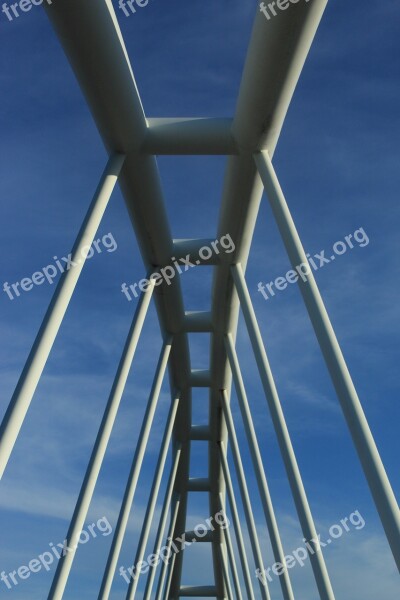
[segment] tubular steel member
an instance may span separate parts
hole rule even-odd
[[[230,535],[229,530],[225,530],[223,534],[225,544],[227,549],[228,559],[231,570],[234,587],[237,600],[241,600],[242,598],[236,563],[233,548],[232,541]]]
[[[241,458],[240,450],[237,439],[235,428],[229,406],[226,390],[221,390],[221,402],[224,416],[228,431],[228,439],[230,443],[243,504],[251,544],[255,562],[261,573],[264,573],[264,566],[253,513],[245,475]],[[260,578],[259,581],[261,596],[266,600],[270,600],[270,595],[267,582],[263,583]]]
[[[308,267],[304,278],[298,278],[300,290],[341,406],[369,486],[398,569],[400,569],[400,515],[398,505],[355,388],[349,371],[308,261],[295,225],[268,153],[264,151],[254,156],[261,178],[290,261],[294,269],[303,265]]]
[[[92,453],[67,535],[67,543],[68,547],[72,546],[71,541],[77,540],[84,524],[93,495],[95,487],[115,421],[121,400],[143,326],[154,288],[153,284],[140,297],[114,381]],[[48,598],[54,600],[62,598],[75,555],[75,548],[73,552],[69,552],[62,556],[58,564],[51,589]]]
[[[220,544],[219,547],[220,556],[220,560],[222,565],[223,575],[225,585],[227,593],[228,600],[234,600],[233,597],[232,589],[230,581],[228,565],[227,564],[226,555],[224,554],[225,548],[223,544]]]
[[[169,564],[167,577],[163,598],[163,600],[170,600],[170,593],[172,582],[172,578],[177,555],[175,553],[172,557],[171,561]]]
[[[148,133],[148,125],[128,54],[111,0],[60,0],[44,7],[84,95],[105,146],[110,151],[124,152],[128,157],[120,179],[122,191],[146,270],[155,269],[169,265],[173,252],[173,242],[162,190],[156,158],[144,153],[143,149]],[[169,368],[172,389],[180,389],[182,393],[174,434],[174,442],[182,442],[183,446],[177,481],[176,491],[182,491],[177,526],[181,530],[185,512],[185,496],[183,489],[189,466],[188,443],[191,422],[189,377],[190,367],[188,340],[183,327],[185,314],[179,278],[175,277],[169,286],[165,283],[156,289],[155,302],[163,336],[174,334],[174,345],[170,355]]]
[[[180,495],[171,515],[171,534],[184,531],[191,433],[190,385],[210,386],[210,419],[206,427],[195,430],[195,434],[209,442],[209,466],[207,481],[213,515],[225,480],[233,512],[248,597],[254,598],[244,554],[244,549],[225,449],[228,438],[218,396],[221,389],[229,389],[231,375],[226,354],[230,360],[275,557],[281,557],[283,552],[252,421],[234,347],[239,307],[230,273],[231,264],[246,264],[262,190],[252,154],[268,147],[268,153],[257,154],[255,160],[270,196],[270,201],[292,260],[304,254],[269,158],[273,155],[293,92],[327,0],[313,0],[299,4],[290,11],[281,11],[269,22],[259,13],[256,17],[240,91],[236,114],[233,120],[168,119],[146,120],[111,0],[60,0],[47,10],[84,92],[108,151],[126,153],[127,161],[120,180],[146,267],[160,268],[168,263],[175,249],[185,252],[199,244],[199,240],[180,240],[174,244],[169,229],[155,158],[147,153],[229,153],[219,229],[220,236],[229,232],[236,244],[236,251],[225,260],[215,259],[212,313],[185,313],[178,279],[159,288],[156,295],[156,304],[163,335],[175,334],[169,364],[172,388],[183,391],[174,432],[174,443],[183,443],[174,492]],[[318,292],[309,282],[301,287],[315,329],[396,560],[399,564],[399,514],[395,499],[342,356]],[[279,399],[241,269],[235,266],[234,276],[298,513],[305,537],[316,539],[315,528]],[[7,412],[4,426],[0,430],[0,477],[11,452],[36,386],[35,379],[42,358],[28,369],[26,389]],[[123,502],[112,549],[117,561],[134,495],[149,432],[140,437]],[[211,332],[212,353],[209,371],[191,373],[186,332]],[[223,575],[229,592],[229,578],[218,536],[212,544],[216,585],[202,588],[209,595],[223,593]],[[330,600],[334,598],[321,550],[310,556],[321,599]],[[176,599],[181,591],[182,554],[171,559],[164,597]],[[91,483],[84,482],[69,532],[72,537],[82,516],[96,478],[97,461],[88,471]],[[224,395],[226,418],[234,435],[234,426],[227,399]],[[288,579],[283,589],[285,600],[293,600],[293,594]],[[167,568],[163,565],[163,577],[156,596],[160,600]],[[188,585],[187,592],[194,597],[201,589]],[[59,567],[68,578],[69,560]],[[42,371],[51,347],[51,343],[37,379]],[[236,442],[237,460],[240,464],[239,448]],[[243,473],[241,491],[246,490]],[[251,540],[257,541],[253,526]],[[143,532],[150,525],[148,517]],[[101,445],[107,439],[101,434]],[[148,417],[151,425],[154,413]]]
[[[167,568],[168,564],[171,564],[173,559],[171,550],[173,533],[174,533],[175,527],[179,509],[180,500],[180,496],[177,494],[175,494],[175,498],[172,506],[171,513],[170,524],[168,532],[166,547],[167,549],[167,558],[163,562],[156,591],[155,600],[161,600],[162,598],[163,587],[167,573]]]
[[[256,434],[246,393],[238,359],[233,340],[232,335],[228,334],[225,339],[226,348],[233,376],[236,391],[246,434],[255,472],[270,537],[273,551],[276,562],[285,565],[285,557],[277,523],[260,452]],[[286,568],[280,576],[280,584],[282,588],[283,596],[285,600],[294,600],[294,596],[288,572]],[[230,407],[227,403],[225,409],[229,411],[230,417],[233,421]]]
[[[239,553],[248,599],[255,600],[254,591],[252,586],[252,582],[249,569],[242,531],[233,487],[227,458],[226,456],[223,441],[219,445],[219,453],[230,505],[231,509]]]
[[[179,494],[180,498],[179,508],[172,536],[175,540],[179,537],[186,531],[187,511],[188,495],[187,484],[189,479],[190,457],[190,442],[182,442],[183,447],[180,465],[177,475],[177,479],[175,489]],[[181,579],[183,567],[183,552],[174,553],[168,571],[167,582],[165,588],[165,594],[167,598],[178,598],[181,585]],[[176,430],[179,426],[177,421]]]
[[[334,600],[334,595],[321,549],[317,544],[318,537],[291,440],[274,380],[262,339],[258,324],[241,266],[241,264],[232,266],[232,273],[257,364],[268,405],[284,463],[303,534],[310,544],[314,544],[315,549],[314,553],[309,552],[310,559],[321,600]]]
[[[210,429],[213,440],[210,444],[209,471],[210,478],[216,485],[223,480],[216,447],[219,440],[226,441],[221,415],[219,397],[219,389],[230,389],[230,371],[224,343],[225,334],[230,332],[235,339],[239,307],[230,272],[230,265],[240,261],[244,266],[247,262],[263,190],[253,157],[254,152],[262,148],[267,148],[273,153],[275,149],[291,100],[328,0],[311,0],[307,2],[300,2],[287,11],[278,11],[276,16],[270,21],[257,9],[244,67],[232,128],[232,132],[239,154],[229,156],[226,167],[217,234],[217,238],[229,233],[235,245],[235,251],[217,265],[214,271],[212,297],[211,376],[214,388],[210,398]]]
[[[223,155],[236,154],[237,150],[231,131],[232,119],[198,118],[149,118],[147,134],[143,147],[143,151],[152,155]]]
[[[132,466],[129,475],[119,516],[117,523],[104,574],[99,595],[97,600],[107,600],[109,596],[117,564],[118,559],[124,538],[140,472],[155,412],[157,405],[163,379],[171,350],[172,338],[170,335],[165,342],[162,349],[154,378],[153,384],[136,448]]]
[[[0,480],[3,475],[12,451],[53,345],[84,265],[88,253],[116,184],[125,160],[124,154],[112,154],[109,159],[95,194],[71,252],[70,262],[71,268],[67,268],[62,275],[55,291],[25,365],[9,405],[0,428]]]
[[[179,444],[175,452],[175,456],[171,470],[169,479],[165,494],[162,511],[154,545],[153,554],[158,557],[160,553],[162,540],[164,535],[168,514],[171,504],[171,500],[176,479],[176,475],[179,463],[181,452],[181,445]],[[144,600],[150,600],[156,574],[157,564],[150,567],[144,594]]]
[[[177,410],[180,398],[180,395],[176,395],[171,405],[160,450],[159,456],[149,497],[149,503],[147,507],[133,567],[135,572],[131,574],[131,579],[125,600],[134,600],[135,595],[140,575],[140,569],[136,571],[136,567],[142,562],[147,544],[158,496],[160,486],[164,470]],[[180,448],[173,462],[174,480],[175,478],[180,456],[181,450]]]
[[[225,529],[224,528],[223,533],[227,549],[228,557],[232,574],[236,597],[237,600],[242,600],[242,597],[238,573],[233,547],[232,540],[230,534],[229,527]],[[226,511],[224,499],[222,494],[219,494],[219,497],[221,509],[226,516]]]

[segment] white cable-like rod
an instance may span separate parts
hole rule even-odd
[[[238,548],[248,599],[249,600],[255,600],[247,557],[237,506],[228,463],[224,448],[225,448],[224,443],[220,441],[220,458],[226,486],[232,514]]]
[[[321,549],[318,543],[312,540],[318,540],[317,533],[291,440],[275,383],[269,363],[250,296],[241,266],[240,264],[232,266],[232,272],[244,317],[255,356],[260,376],[284,463],[303,534],[309,544],[314,545],[314,553],[309,552],[310,559],[321,600],[335,600],[334,595]]]
[[[271,541],[271,544],[276,562],[285,565],[285,555],[282,544],[273,506],[265,473],[252,417],[238,359],[233,339],[231,334],[227,334],[225,338],[225,344],[230,365],[243,421],[252,459],[265,516]],[[294,596],[287,568],[286,568],[279,578],[284,600],[294,600]]]
[[[0,480],[3,475],[44,368],[58,332],[84,265],[88,253],[116,184],[125,159],[124,155],[114,154],[109,159],[71,252],[71,268],[67,268],[62,274],[24,367],[0,428]]]
[[[181,495],[177,494],[171,510],[170,526],[169,527],[166,546],[168,555],[169,557],[171,553],[172,539],[175,530],[176,522],[179,510],[180,504],[180,496]],[[167,573],[167,566],[172,562],[172,558],[163,561],[156,592],[155,600],[162,600],[162,593],[166,575]]]
[[[165,428],[153,481],[149,497],[149,502],[146,511],[135,558],[133,565],[134,573],[131,577],[126,597],[126,600],[134,600],[141,571],[136,569],[143,559],[151,528],[165,465],[180,398],[180,392],[175,395],[171,405]],[[172,468],[173,473],[172,486],[175,477],[181,452],[181,447],[174,456]]]
[[[160,518],[159,524],[154,545],[153,554],[159,556],[166,525],[176,478],[177,469],[178,469],[181,452],[181,444],[179,444],[176,451],[167,486],[164,499],[162,512]],[[144,596],[144,600],[150,600],[156,574],[157,564],[150,567],[149,574],[147,580]]]
[[[72,550],[60,558],[53,581],[48,600],[61,600],[64,592],[75,555],[77,542],[85,521],[112,431],[130,370],[155,285],[151,285],[140,297],[128,335],[106,407],[77,502],[67,535],[67,546]]]
[[[400,514],[397,502],[350,374],[313,274],[278,179],[267,151],[255,155],[255,161],[261,177],[276,221],[289,258],[294,269],[302,265],[308,266],[308,272],[305,281],[299,277],[299,287],[341,406],[362,466],[398,568],[400,570]]]
[[[221,542],[219,545],[219,550],[221,565],[222,565],[223,577],[224,580],[227,593],[228,600],[234,600],[233,597],[232,589],[229,575],[229,571],[227,563],[226,556],[224,553],[224,548]]]
[[[228,439],[230,443],[240,490],[251,544],[255,563],[262,573],[264,573],[264,565],[256,527],[252,509],[251,502],[243,466],[235,428],[229,404],[226,390],[221,390],[221,403],[228,432]],[[265,600],[270,600],[270,596],[267,581],[263,582],[258,578],[262,597]]]
[[[236,600],[242,600],[242,596],[239,577],[236,562],[232,541],[229,529],[228,527],[223,533],[225,540],[225,544],[226,544],[229,563],[232,575],[233,582],[236,596]],[[220,493],[220,498],[222,503],[221,495]]]
[[[171,349],[172,341],[172,336],[168,336],[161,351],[153,383],[141,429],[134,456],[125,491],[106,566],[98,598],[98,600],[108,600],[116,568],[127,526],[129,517],[144,456],[161,388]]]
[[[233,582],[235,590],[236,598],[238,600],[242,600],[242,597],[238,573],[234,551],[231,537],[229,527],[225,528],[227,529],[222,530],[224,536],[227,549],[228,557],[232,574]],[[221,493],[219,494],[220,506],[226,516],[225,499]]]
[[[174,553],[170,562],[168,566],[168,574],[164,592],[163,599],[164,600],[170,600],[170,591],[172,583],[172,579],[174,571],[175,562],[176,562],[177,555],[178,554]]]

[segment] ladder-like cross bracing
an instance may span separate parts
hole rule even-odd
[[[242,310],[304,537],[309,541],[318,537],[279,397],[245,280],[245,270],[262,193],[264,188],[293,268],[308,261],[271,161],[289,105],[327,1],[321,0],[299,3],[269,21],[259,12],[256,16],[234,119],[146,119],[118,23],[110,0],[58,0],[45,8],[88,102],[110,157],[73,249],[71,258],[80,257],[83,246],[91,245],[117,181],[121,185],[149,278],[176,258],[199,258],[199,249],[211,240],[173,240],[167,219],[155,155],[228,155],[218,233],[219,237],[229,233],[235,244],[235,253],[215,256],[211,312],[186,312],[178,279],[156,288],[154,279],[138,302],[66,539],[70,542],[82,531],[149,306],[153,295],[164,340],[101,585],[98,598],[104,600],[109,598],[165,373],[168,367],[172,391],[170,408],[134,564],[144,558],[169,450],[172,446],[172,460],[153,551],[185,533],[192,539],[198,534],[186,531],[188,493],[207,492],[211,514],[230,508],[240,564],[236,560],[230,531],[217,527],[197,540],[211,544],[215,580],[202,587],[181,584],[183,552],[173,554],[168,564],[163,562],[156,587],[156,566],[149,571],[143,598],[161,600],[195,597],[271,599],[269,589],[251,574],[226,451],[231,448],[255,565],[263,571],[263,559],[230,404],[231,378],[235,387],[275,560],[284,565],[284,552],[235,346],[239,308]],[[400,566],[400,532],[398,507],[351,378],[311,270],[305,282],[299,277],[299,286],[396,563]],[[84,262],[62,275],[15,391],[0,430],[0,475],[3,474],[82,269]],[[191,369],[187,333],[208,332],[211,336],[209,371]],[[191,479],[189,471],[190,441],[202,440],[209,453],[208,479]],[[322,552],[309,553],[320,600],[335,599]],[[191,390],[195,387],[209,388],[210,414],[208,425],[191,423]],[[62,599],[76,551],[67,553],[59,562],[48,599]],[[279,579],[284,600],[295,600],[288,569]],[[131,576],[126,598],[134,600],[140,572]]]

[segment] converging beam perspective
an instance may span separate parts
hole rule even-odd
[[[134,357],[153,302],[160,329],[160,347],[145,350],[159,356],[151,389],[126,400],[136,407],[142,403],[144,416],[133,443],[123,495],[118,502],[116,524],[104,564],[93,564],[93,575],[98,575],[97,599],[106,600],[114,596],[117,575],[126,573],[127,588],[114,597],[172,600],[191,597],[225,600],[270,600],[279,597],[289,600],[302,597],[287,567],[279,505],[270,477],[271,459],[265,458],[266,434],[258,431],[252,411],[254,403],[270,420],[283,463],[282,469],[308,551],[315,590],[321,600],[335,600],[335,579],[330,577],[310,506],[312,490],[303,476],[283,409],[281,381],[273,373],[246,281],[246,270],[260,204],[265,193],[293,268],[308,261],[273,165],[274,154],[290,103],[328,1],[291,2],[290,10],[276,10],[273,18],[267,18],[262,5],[257,7],[234,114],[225,117],[147,118],[112,0],[58,0],[43,6],[84,96],[109,158],[72,251],[73,268],[63,274],[41,325],[0,428],[0,479],[5,471],[51,351],[85,262],[80,258],[93,241],[115,186],[119,182],[148,280],[136,304],[113,382],[110,382],[108,401],[89,457],[84,457],[87,467],[66,535],[69,551],[59,560],[47,599],[61,600],[68,589],[69,577],[79,558],[78,539],[86,521],[130,375],[138,377]],[[310,267],[306,279],[298,278],[300,290],[393,556],[400,569],[400,518],[397,502],[320,293]],[[216,247],[213,239],[173,239],[156,158],[160,155],[227,156],[219,219],[214,226],[220,240],[229,233],[233,245],[230,253],[212,252],[206,260],[203,249]],[[195,261],[197,278],[204,277],[205,265],[213,271],[208,306],[202,312],[186,305],[178,270],[168,282],[159,275],[172,264],[188,264],[188,259]],[[151,448],[151,434],[164,403],[167,407],[156,443],[156,463],[146,485],[147,508],[140,523],[134,510],[145,470],[144,461]],[[253,396],[236,344],[239,315],[244,317],[245,332],[258,373],[262,398]],[[211,568],[196,568],[203,584],[185,580],[184,561],[193,543],[201,542],[201,551],[209,552]],[[205,333],[211,338],[205,367],[199,370],[189,354],[189,337]],[[194,526],[190,502],[196,494],[206,498],[211,516],[204,527]],[[208,419],[198,423],[192,417],[192,395],[205,392],[208,399]],[[191,450],[195,444],[208,459],[207,471],[200,478],[191,474]],[[275,588],[256,574],[264,572],[270,554],[283,569]],[[122,549],[128,549],[131,562],[126,570],[119,565]],[[140,569],[147,550],[154,558],[146,572]],[[249,474],[244,463],[243,445],[251,460]],[[129,532],[130,519],[135,520],[134,545]],[[254,474],[254,494],[247,483]],[[163,384],[170,383],[166,400]]]

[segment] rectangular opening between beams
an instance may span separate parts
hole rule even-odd
[[[205,388],[192,388],[192,425],[208,425],[209,421],[209,389]]]
[[[211,296],[213,271],[214,267],[210,266],[197,266],[197,265],[179,275],[182,289],[185,311],[211,311]]]
[[[160,172],[167,212],[171,225],[172,234],[174,239],[203,238],[215,238],[217,230],[219,209],[221,201],[226,161],[226,156],[157,156],[157,162]]]
[[[193,542],[190,546],[186,546],[183,558],[182,579],[181,577],[182,585],[199,586],[214,584],[214,578],[212,554],[212,545],[209,543],[203,543]],[[203,526],[207,527],[202,517],[196,525],[200,530]],[[187,597],[182,594],[182,598]],[[199,599],[204,596],[198,596]]]
[[[200,369],[205,370],[209,368],[210,358],[210,333],[189,333],[188,335],[190,356],[191,364],[192,369]]]
[[[208,478],[208,456],[209,446],[208,442],[204,441],[195,441],[191,440],[190,457],[190,478]]]

